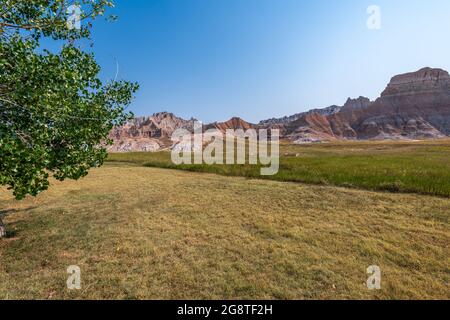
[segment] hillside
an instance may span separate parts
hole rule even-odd
[[[217,122],[202,125],[204,130],[215,129],[224,132],[228,129],[279,129],[282,138],[297,144],[343,140],[408,140],[437,139],[446,137],[450,135],[450,76],[447,71],[439,69],[424,68],[419,71],[395,76],[391,80],[378,99],[371,101],[367,98],[361,97],[354,99],[349,98],[344,106],[333,106],[322,109],[314,109],[310,111],[278,119],[271,119],[262,121],[258,124],[252,124],[240,118],[236,117],[224,122]],[[114,146],[109,149],[115,152],[138,151],[155,151],[171,148],[172,144],[170,137],[174,130],[182,128],[192,131],[195,119],[185,120],[170,113],[164,112],[148,117],[137,118],[122,127],[113,129],[110,137],[114,140]]]

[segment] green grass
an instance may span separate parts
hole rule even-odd
[[[416,194],[396,194],[234,177],[151,168],[125,163],[109,163],[105,167],[94,170],[85,178],[79,181],[53,182],[49,191],[23,201],[15,201],[6,189],[0,189],[0,205],[9,234],[7,239],[0,240],[0,299],[313,299],[450,299],[448,284],[450,279],[448,247],[450,240],[450,199]],[[66,287],[66,268],[77,264],[82,270],[82,290],[69,292]],[[382,269],[382,289],[375,291],[367,290],[366,267],[377,264]]]
[[[169,168],[197,172],[205,172],[233,176],[241,176],[253,178],[314,184],[339,186],[369,190],[426,194],[450,197],[450,140],[439,140],[423,142],[352,142],[317,145],[299,146],[284,144],[281,148],[280,170],[277,175],[264,177],[260,175],[260,166],[246,165],[174,165],[171,160],[169,152],[145,153],[110,154],[108,162],[124,162],[151,167]]]

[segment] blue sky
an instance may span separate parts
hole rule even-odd
[[[160,111],[169,111],[186,118],[194,117],[205,122],[226,120],[235,115],[252,122],[268,118],[289,115],[317,107],[326,107],[333,104],[343,104],[348,97],[367,96],[372,99],[376,98],[393,75],[416,70],[425,66],[438,67],[450,70],[450,0],[346,0],[340,1],[322,0],[116,0],[116,7],[112,12],[120,17],[115,23],[100,22],[95,26],[93,35],[95,55],[103,68],[102,78],[115,78],[117,61],[119,65],[119,78],[140,82],[141,88],[130,109],[137,115],[148,115]],[[370,4],[381,7],[381,30],[369,30],[366,25],[369,16],[366,11]]]

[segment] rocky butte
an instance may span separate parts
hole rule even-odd
[[[223,132],[229,129],[245,129],[254,128],[279,129],[283,139],[296,143],[312,143],[341,140],[404,140],[435,139],[450,136],[450,74],[443,69],[424,68],[417,71],[395,76],[391,80],[378,99],[371,101],[367,98],[361,97],[354,99],[348,99],[344,106],[333,106],[322,109],[317,109],[278,119],[271,119],[262,121],[258,124],[252,124],[236,117],[224,122],[218,122],[204,125],[204,130],[211,129],[217,129]],[[165,112],[155,114],[150,117],[143,117],[137,118],[120,128],[114,128],[110,135],[115,144],[109,150],[115,152],[140,151],[156,151],[173,147],[170,137],[174,130],[184,128],[192,131],[194,119],[184,120],[170,113]]]

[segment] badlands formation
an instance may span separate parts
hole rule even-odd
[[[333,106],[322,109],[317,109],[287,117],[262,121],[258,124],[251,124],[239,118],[233,118],[225,122],[218,122],[204,125],[203,130],[216,129],[224,132],[228,129],[279,129],[282,139],[288,140],[294,143],[314,143],[341,140],[403,140],[436,139],[450,136],[450,77],[448,72],[441,69],[424,68],[419,71],[400,75],[393,77],[378,99],[371,101],[367,98],[348,99],[344,106]],[[134,119],[122,127],[114,128],[109,137],[115,142],[109,149],[113,152],[146,151],[152,152],[174,147],[170,138],[175,129],[185,129],[192,132],[195,119],[185,120],[178,117],[171,113],[164,112],[148,117],[140,117]]]

